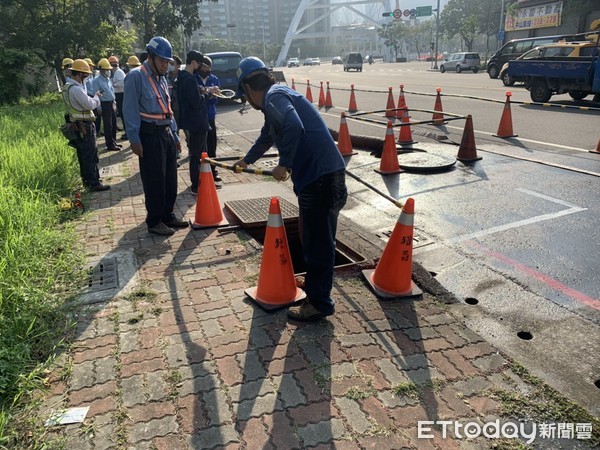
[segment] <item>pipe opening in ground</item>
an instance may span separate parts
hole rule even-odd
[[[465,303],[469,304],[470,305],[477,305],[479,302],[479,300],[475,298],[468,297],[466,298],[465,299]]]
[[[517,334],[518,337],[523,340],[529,340],[533,339],[533,334],[527,331],[519,331]]]
[[[600,389],[600,379],[599,379],[595,381],[594,384],[596,387]]]
[[[300,239],[297,221],[289,221],[285,223],[285,230],[295,275],[306,272],[306,266],[304,260],[301,241]],[[337,269],[349,267],[366,261],[365,257],[361,255],[347,244],[336,238],[336,247],[334,268]],[[266,226],[261,226],[245,229],[248,234],[262,245],[264,245]]]

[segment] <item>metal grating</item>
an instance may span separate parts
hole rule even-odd
[[[262,159],[254,163],[255,166],[262,169],[271,170],[275,168],[279,163],[279,159]]]
[[[99,261],[96,265],[89,268],[88,273],[89,276],[86,291],[89,292],[95,292],[118,287],[117,259],[113,257],[114,258],[106,258]]]
[[[258,198],[225,202],[225,207],[229,209],[244,226],[258,226],[265,225],[268,219],[268,214],[271,197]],[[297,206],[284,199],[278,197],[283,220],[297,220],[299,216],[299,211]]]

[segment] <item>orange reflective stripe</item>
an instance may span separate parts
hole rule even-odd
[[[145,66],[141,66],[141,69],[146,75],[155,94],[157,98],[159,105],[160,109],[163,111],[163,115],[155,115],[145,114],[139,113],[143,117],[152,118],[161,120],[164,119],[171,118],[173,114],[170,103],[170,97],[167,89],[165,93],[167,101],[167,106],[165,106],[163,99],[159,92],[156,80],[148,72]]]

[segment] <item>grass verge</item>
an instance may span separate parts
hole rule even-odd
[[[58,206],[60,197],[69,197],[79,181],[77,160],[74,150],[67,145],[58,128],[62,120],[62,104],[55,93],[16,106],[0,108],[0,445],[12,448],[37,448],[40,444],[23,425],[22,414],[33,400],[30,393],[43,386],[45,364],[61,351],[64,341],[74,323],[71,295],[83,276],[81,254],[77,248],[75,233]]]

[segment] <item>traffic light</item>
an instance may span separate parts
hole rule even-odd
[[[385,17],[393,17],[393,12],[383,12],[382,16]]]

